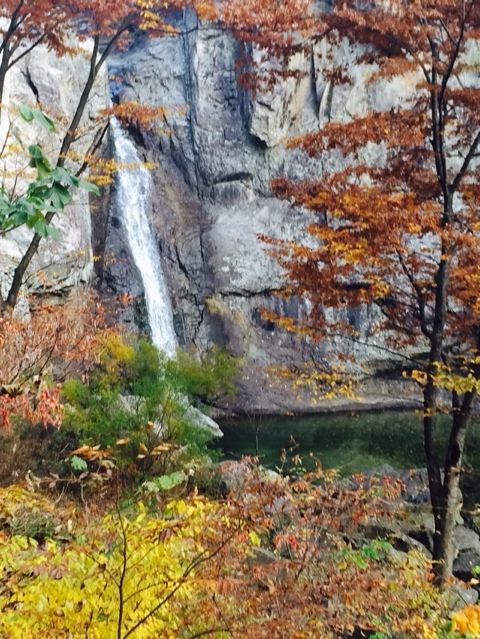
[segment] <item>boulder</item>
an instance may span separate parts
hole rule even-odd
[[[470,581],[473,575],[472,571],[475,566],[480,566],[480,552],[474,549],[469,549],[461,552],[454,561],[453,568],[453,574],[458,578],[464,581]]]
[[[218,424],[211,418],[195,407],[190,405],[186,410],[185,417],[194,427],[205,431],[214,437],[219,438],[223,437],[223,434]]]
[[[218,424],[213,419],[191,404],[187,396],[177,393],[175,398],[183,411],[183,417],[194,427],[208,432],[212,437],[221,438],[223,434]],[[145,404],[145,398],[133,395],[121,395],[120,400],[121,406],[127,411],[135,413]],[[160,436],[167,430],[161,422],[157,421],[155,424],[155,431]]]
[[[382,464],[367,473],[367,476],[390,477],[397,479],[402,482],[402,498],[405,502],[413,504],[429,504],[428,474],[426,469],[422,468],[406,470],[396,468],[388,464]]]
[[[455,527],[454,540],[457,551],[460,554],[466,551],[475,551],[480,557],[480,538],[478,534],[471,529],[461,525]]]
[[[278,558],[271,550],[261,547],[256,547],[254,546],[251,550],[251,555],[249,559],[250,565],[267,565],[278,562]]]
[[[479,596],[478,591],[472,588],[467,588],[458,584],[449,585],[447,592],[447,605],[452,610],[457,610],[469,605],[473,605],[477,603]]]
[[[216,466],[216,479],[222,487],[223,492],[241,495],[247,483],[255,478],[259,478],[263,481],[268,482],[274,482],[282,480],[281,476],[271,470],[266,469],[251,462],[247,459],[238,461],[232,460],[223,461]],[[280,501],[284,498],[278,497],[274,507],[281,510],[284,504]]]
[[[234,460],[221,462],[216,469],[216,477],[222,488],[225,493],[241,494],[242,491],[245,485],[252,475],[252,465],[246,461],[232,461]]]

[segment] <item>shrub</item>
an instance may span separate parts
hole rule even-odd
[[[205,356],[205,362],[194,355],[179,352],[177,360],[167,360],[146,340],[130,336],[109,335],[102,343],[98,367],[87,380],[71,379],[62,386],[65,405],[64,429],[77,432],[81,443],[113,449],[120,462],[129,463],[133,461],[142,469],[157,474],[164,474],[172,469],[173,465],[206,455],[206,446],[212,434],[195,425],[192,419],[191,402],[216,398],[225,393],[232,393],[235,359],[227,353],[215,348]]]
[[[55,540],[50,540],[41,546],[26,536],[10,536],[0,547],[0,635],[13,639],[27,637],[89,637],[101,639],[117,636],[125,639],[130,636],[147,639],[154,637],[177,638],[182,624],[182,617],[205,586],[197,580],[196,572],[211,555],[208,536],[201,531],[213,529],[213,521],[218,509],[216,505],[198,499],[187,502],[173,501],[161,516],[149,516],[141,505],[127,514],[116,511],[84,526],[81,535],[65,547]],[[222,545],[222,537],[215,535],[213,551]]]
[[[47,513],[39,511],[31,511],[27,506],[21,505],[15,512],[9,522],[10,530],[12,535],[22,536],[41,541],[54,536],[55,527],[55,523],[51,515]]]
[[[20,535],[41,541],[54,535],[56,525],[53,514],[54,510],[52,503],[45,497],[16,485],[6,488],[0,490],[0,527],[8,530],[11,535]]]
[[[232,397],[236,392],[234,381],[239,365],[239,360],[228,352],[214,345],[201,359],[192,352],[179,351],[176,358],[165,363],[166,378],[191,399],[211,403],[217,401],[222,397]]]
[[[0,317],[0,429],[8,430],[14,422],[25,420],[33,425],[50,426],[59,426],[61,421],[58,384],[64,381],[68,376],[85,374],[94,367],[96,360],[97,339],[106,334],[103,311],[93,296],[80,294],[61,305],[36,304],[30,299],[30,315],[20,318],[7,315]]]
[[[143,495],[131,500],[117,499],[109,514],[98,513],[98,499],[89,514],[71,511],[63,499],[49,505],[45,499],[15,486],[0,493],[0,512],[14,513],[20,503],[27,501],[48,513],[55,507],[55,518],[68,516],[65,536],[39,544],[24,536],[0,534],[0,636],[12,639],[50,637],[121,637],[189,639],[202,636],[224,639],[228,637],[329,639],[360,636],[436,639],[469,636],[478,630],[478,608],[471,606],[453,616],[448,628],[447,598],[431,584],[431,564],[421,552],[395,552],[385,540],[365,540],[353,546],[351,540],[362,531],[359,522],[385,515],[385,505],[398,499],[400,487],[382,479],[355,489],[320,472],[294,480],[285,478],[268,479],[254,463],[244,464],[246,471],[242,487],[218,503],[195,495],[185,499],[168,499],[172,491],[186,480],[180,473],[162,477],[143,486]],[[153,499],[158,492],[164,495],[162,499]]]

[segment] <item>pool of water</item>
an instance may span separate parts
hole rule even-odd
[[[225,437],[219,443],[226,458],[239,458],[243,455],[257,455],[265,466],[275,468],[281,464],[282,448],[290,459],[296,454],[300,455],[304,466],[308,468],[314,464],[310,454],[314,455],[326,469],[335,468],[344,475],[370,470],[386,463],[398,469],[425,467],[421,413],[409,411],[386,411],[382,412],[363,412],[298,416],[262,416],[225,419],[219,422]],[[471,424],[468,434],[465,457],[466,480],[465,489],[477,493],[476,486],[480,484],[480,418]],[[440,446],[445,444],[448,431],[447,421],[438,425],[438,439]]]

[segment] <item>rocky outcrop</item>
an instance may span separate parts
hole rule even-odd
[[[30,144],[41,143],[48,158],[54,159],[58,153],[65,128],[71,120],[88,71],[88,58],[85,54],[90,44],[84,43],[76,55],[59,58],[45,48],[39,46],[12,69],[7,76],[2,123],[0,129],[0,144],[9,134],[9,145],[13,142],[25,149],[25,155],[4,153],[2,157],[2,168],[16,175],[20,167],[25,164],[26,149]],[[84,285],[91,281],[93,269],[90,206],[87,194],[81,193],[61,216],[57,216],[54,225],[60,230],[60,239],[42,240],[41,248],[33,260],[24,288],[30,293],[40,293],[65,294],[73,288]],[[13,270],[29,244],[32,236],[31,232],[23,228],[0,237],[0,284],[4,295],[9,285]],[[107,106],[107,93],[106,74],[101,74],[93,91],[83,122],[84,133],[75,146],[75,153],[84,154],[90,146],[93,136],[92,124],[99,109]],[[16,115],[20,104],[41,107],[57,124],[57,131],[49,135],[33,124],[28,124]]]
[[[262,308],[297,318],[305,312],[305,300],[281,298],[285,276],[259,235],[283,239],[302,239],[311,215],[272,195],[271,178],[284,175],[299,179],[311,178],[342,164],[342,158],[334,154],[314,160],[298,149],[286,149],[287,138],[316,130],[329,120],[347,118],[375,107],[389,108],[408,93],[408,78],[367,85],[374,66],[354,63],[357,52],[344,41],[332,53],[323,42],[311,43],[289,61],[291,75],[252,95],[238,82],[236,64],[246,51],[228,32],[208,23],[198,23],[194,15],[187,12],[178,22],[178,34],[158,39],[139,38],[132,49],[110,58],[111,93],[119,101],[137,100],[144,104],[165,107],[165,114],[150,132],[130,130],[144,159],[154,162],[153,222],[174,306],[175,329],[181,344],[193,343],[203,350],[214,344],[226,345],[245,361],[238,397],[231,409],[270,412],[312,409],[310,396],[293,390],[290,383],[267,373],[274,367],[329,358],[331,344],[317,345],[283,331],[263,317]],[[60,294],[91,281],[94,268],[98,288],[111,298],[127,292],[133,303],[120,307],[120,320],[148,331],[141,279],[131,258],[115,203],[114,183],[90,211],[85,195],[54,222],[61,229],[61,240],[43,241],[25,284],[29,291]],[[69,121],[87,66],[86,56],[58,58],[40,47],[10,73],[6,96],[8,105],[40,103],[62,125]],[[2,289],[7,289],[13,268],[31,239],[24,229],[0,239],[0,272]],[[368,406],[399,405],[388,384],[374,382],[368,391]],[[344,61],[351,83],[333,90],[327,76],[332,55]],[[341,348],[380,369],[387,365],[381,351],[365,351],[365,347],[343,343]],[[106,77],[100,77],[84,123],[88,124],[99,107],[106,105]],[[368,309],[351,309],[347,320],[367,332],[372,321]],[[26,146],[39,133],[25,123],[16,121],[12,131]],[[383,148],[371,144],[365,151],[365,161],[382,163]],[[265,65],[261,50],[252,50],[253,65]],[[88,148],[91,138],[87,133],[78,142],[78,152]],[[43,142],[58,151],[59,138],[54,136]],[[344,401],[336,402],[333,407],[345,407]]]
[[[341,163],[341,157],[311,159],[298,149],[287,149],[284,143],[291,136],[317,130],[330,118],[342,118],[372,107],[372,101],[390,102],[400,99],[404,85],[366,91],[366,77],[373,71],[370,65],[352,66],[352,83],[334,92],[327,79],[330,52],[319,42],[293,58],[289,66],[297,73],[252,97],[236,79],[236,62],[244,51],[228,32],[206,23],[198,23],[193,15],[186,14],[179,23],[176,36],[139,41],[133,49],[112,59],[110,72],[116,79],[113,91],[119,101],[137,100],[143,103],[167,107],[163,122],[147,133],[132,131],[146,158],[155,162],[154,224],[173,299],[176,329],[181,342],[205,348],[213,343],[224,344],[244,358],[245,366],[237,406],[246,410],[281,411],[311,407],[310,397],[297,397],[288,384],[272,381],[266,373],[271,367],[325,357],[329,345],[314,345],[288,334],[262,318],[262,307],[296,317],[304,312],[304,300],[285,300],[277,295],[285,286],[284,273],[258,236],[294,239],[304,237],[309,214],[271,195],[271,179],[281,174],[300,179],[321,175],[327,161],[329,169]],[[138,279],[125,251],[125,244],[117,225],[113,210],[106,238],[107,250],[121,257],[120,263],[104,269],[99,283],[102,290],[139,294]],[[371,319],[366,311],[352,311],[348,319],[367,330]],[[382,162],[382,148],[370,146],[365,152],[369,161]],[[352,61],[355,55],[344,42],[335,54]],[[365,359],[365,348],[344,347]],[[253,60],[262,65],[260,52],[253,52]]]

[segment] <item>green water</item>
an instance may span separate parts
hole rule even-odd
[[[244,455],[258,455],[265,466],[273,468],[279,465],[282,449],[290,450],[290,455],[299,454],[307,467],[311,464],[310,453],[319,459],[324,468],[337,468],[343,475],[369,470],[384,464],[403,469],[425,466],[421,418],[419,413],[411,412],[387,411],[383,412],[363,412],[339,414],[296,416],[291,417],[277,416],[225,419],[219,423],[225,435],[220,444],[225,455],[230,458],[238,458]],[[470,426],[466,448],[465,465],[468,475],[473,478],[480,469],[480,419]],[[438,426],[438,439],[440,446],[445,445],[449,424],[443,423]]]

